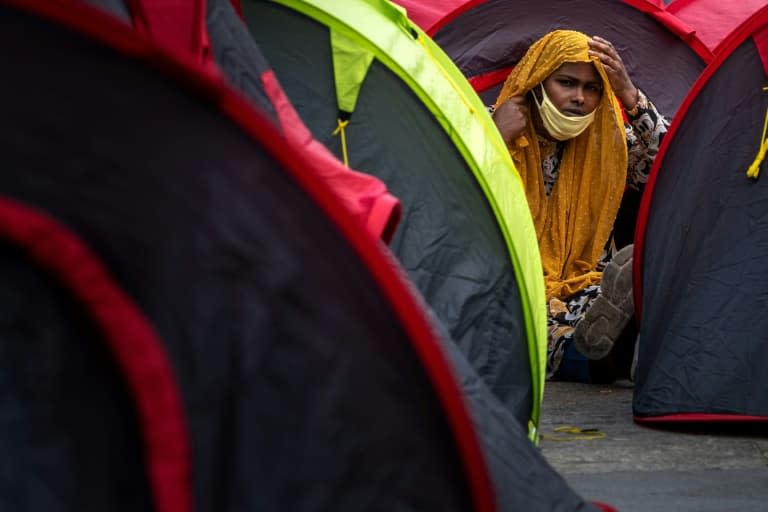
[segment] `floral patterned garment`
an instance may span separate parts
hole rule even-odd
[[[625,124],[625,128],[628,150],[628,168],[627,185],[636,190],[641,190],[647,181],[650,170],[664,136],[669,126],[668,121],[659,113],[654,105],[650,102],[642,91],[639,91],[639,101],[634,115],[626,114],[629,122]],[[559,174],[559,164],[567,141],[561,142],[549,140],[539,136],[539,140],[546,193],[550,195]]]
[[[628,167],[627,186],[641,192],[647,182],[649,173],[669,124],[666,119],[640,90],[638,103],[633,112],[627,112],[628,121],[625,125],[628,150]],[[547,305],[548,327],[547,379],[557,378],[557,371],[564,355],[572,341],[575,326],[600,294],[599,285],[594,285],[578,292],[564,301],[554,299]],[[558,176],[560,162],[566,142],[555,142],[540,138],[540,145],[542,156],[542,167],[547,195],[551,193]],[[617,250],[611,237],[603,253],[597,269],[601,271]]]

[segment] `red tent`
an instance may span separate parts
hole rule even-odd
[[[568,28],[606,37],[618,47],[631,75],[665,115],[672,117],[692,84],[712,56],[711,51],[698,39],[697,34],[655,1],[647,0],[519,0],[512,2],[501,0],[469,0],[444,2],[440,0],[396,0],[434,39],[454,61],[487,104],[494,100],[507,74],[532,42],[547,32],[557,28]]]
[[[718,47],[722,40],[755,12],[766,4],[765,0],[675,0],[668,3],[666,10],[694,30],[698,38],[713,52],[717,52]]]

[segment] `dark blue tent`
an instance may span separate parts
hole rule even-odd
[[[755,180],[746,176],[750,165],[765,172],[766,163],[756,156],[768,149],[764,140],[767,115],[768,8],[761,9],[723,42],[716,57],[696,82],[674,121],[657,158],[642,204],[635,247],[635,290],[640,322],[639,360],[633,408],[637,422],[768,420],[768,342],[768,317],[764,314],[768,293],[768,199],[768,182],[764,175]]]

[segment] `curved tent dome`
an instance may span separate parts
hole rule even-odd
[[[757,159],[768,114],[768,72],[768,7],[763,7],[724,41],[719,52],[694,86],[671,127],[653,167],[641,207],[635,246],[635,303],[641,316],[638,366],[633,407],[636,421],[768,421],[768,372],[767,318],[763,311],[768,301],[768,268],[763,264],[768,255],[768,181],[764,175],[753,181],[745,174],[752,165],[765,174],[766,163]]]
[[[546,340],[543,284],[537,244],[522,185],[500,137],[484,107],[461,74],[439,48],[392,4],[361,0],[340,2],[319,1],[241,1],[244,20],[296,109],[315,136],[356,169],[378,176],[403,203],[403,217],[391,247],[426,301],[485,382],[525,426],[536,425],[543,387]]]
[[[430,25],[429,33],[467,77],[486,103],[491,104],[496,98],[506,76],[532,43],[551,30],[565,28],[603,36],[614,43],[620,51],[628,70],[638,86],[643,89],[665,115],[673,117],[689,89],[711,57],[711,53],[692,31],[651,0],[517,0],[513,2],[504,0],[465,0],[448,2],[441,18],[419,17]],[[409,10],[413,7],[418,13],[423,9],[415,4],[442,4],[439,0],[425,2],[408,0],[396,0]]]
[[[389,258],[340,206],[330,190],[265,118],[205,68],[173,57],[111,16],[77,1],[1,0],[0,5],[0,53],[10,70],[0,82],[3,97],[14,98],[2,112],[11,127],[0,138],[0,256],[3,354],[0,364],[3,471],[0,509],[201,512],[236,510],[493,510],[494,500],[484,461],[464,401],[428,319]]]

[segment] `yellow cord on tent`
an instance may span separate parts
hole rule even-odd
[[[339,117],[337,120],[338,123],[336,129],[332,133],[332,135],[339,135],[341,139],[341,146],[344,166],[349,167],[349,162],[346,142],[345,129],[349,122],[349,120],[343,120]]]
[[[768,150],[768,139],[766,139],[766,134],[768,130],[768,108],[766,111],[760,145],[758,152],[754,160],[748,169],[746,174],[749,179],[756,180],[759,175],[761,165]],[[763,91],[768,91],[768,87],[763,87]]]
[[[557,441],[561,442],[585,440],[595,440],[607,438],[607,434],[594,428],[587,428],[583,429],[575,426],[565,425],[553,429],[554,432],[562,435],[549,435],[541,434],[541,439],[548,441]]]

